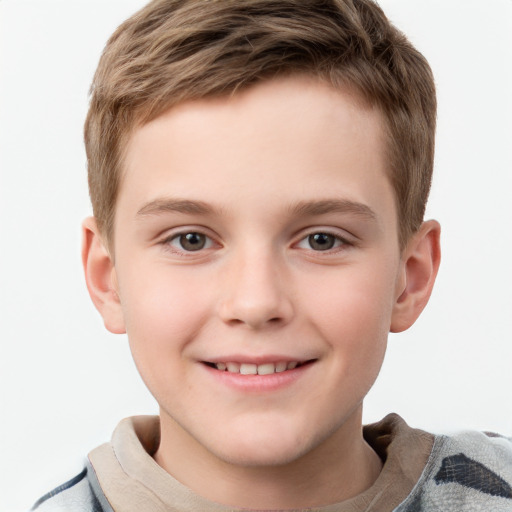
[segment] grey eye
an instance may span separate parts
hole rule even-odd
[[[181,248],[186,251],[197,251],[205,248],[208,239],[204,234],[193,232],[180,235],[176,238]]]
[[[309,235],[307,239],[310,247],[314,250],[319,251],[323,251],[328,250],[334,247],[337,240],[336,236],[326,233],[314,233],[316,234]]]

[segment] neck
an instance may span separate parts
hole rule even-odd
[[[381,460],[362,437],[361,412],[359,407],[339,429],[312,450],[287,464],[256,466],[233,464],[219,458],[201,446],[168,417],[161,415],[161,443],[154,457],[156,462],[179,481],[205,498],[234,507],[270,510],[313,507],[336,503],[352,498],[369,488],[376,481],[382,466]]]

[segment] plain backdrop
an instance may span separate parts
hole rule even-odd
[[[38,497],[77,473],[88,450],[107,440],[120,418],[130,415],[158,412],[134,368],[125,336],[114,336],[105,330],[87,295],[80,263],[80,222],[90,211],[86,183],[86,168],[81,129],[87,109],[89,84],[105,41],[119,23],[144,4],[142,0],[0,0],[0,466],[0,511],[27,510]],[[391,336],[385,365],[366,402],[365,422],[374,421],[395,410],[412,425],[440,433],[468,428],[491,430],[512,434],[512,198],[512,0],[381,0],[384,10],[431,62],[438,88],[439,114],[435,178],[427,215],[442,222],[443,263],[431,302],[416,325],[404,334]]]

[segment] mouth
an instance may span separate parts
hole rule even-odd
[[[230,361],[226,362],[209,362],[205,361],[202,363],[209,367],[217,370],[221,372],[225,372],[243,375],[270,375],[276,373],[281,373],[296,369],[314,363],[315,359],[303,361],[281,361],[274,363],[270,362],[261,364],[251,363],[242,363]]]

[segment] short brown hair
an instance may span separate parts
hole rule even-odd
[[[384,115],[388,142],[389,176],[395,192],[399,219],[399,239],[401,248],[422,223],[430,186],[433,167],[436,112],[435,87],[431,70],[426,60],[388,20],[378,5],[371,0],[154,0],[122,24],[108,41],[92,83],[90,107],[85,125],[85,140],[88,162],[89,189],[94,213],[100,230],[109,243],[112,238],[116,199],[122,172],[123,154],[128,139],[134,128],[148,122],[178,103],[210,96],[229,95],[260,81],[283,75],[304,74],[315,76],[335,87],[354,90],[365,102],[380,109]]]

